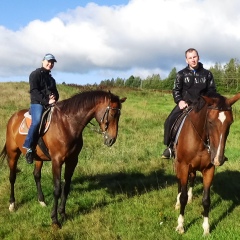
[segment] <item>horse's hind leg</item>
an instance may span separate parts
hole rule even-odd
[[[59,206],[58,211],[61,216],[63,221],[66,219],[66,214],[65,209],[67,198],[69,194],[70,190],[70,186],[72,177],[73,174],[78,161],[78,159],[77,157],[68,162],[66,160],[65,165],[65,169],[64,178],[65,182],[63,186],[62,187],[61,202]]]
[[[15,151],[17,152],[12,152],[11,155],[9,153],[8,158],[8,163],[10,172],[9,176],[10,188],[10,198],[9,203],[10,201],[9,210],[11,212],[13,212],[15,209],[15,192],[14,187],[16,179],[17,168],[17,164],[18,158],[19,158],[21,153],[20,150]]]
[[[37,189],[38,196],[38,200],[41,206],[46,206],[44,196],[42,191],[41,180],[41,170],[43,165],[43,161],[35,161],[35,167],[33,173]]]

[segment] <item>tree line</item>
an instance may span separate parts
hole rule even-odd
[[[153,74],[152,76],[148,76],[145,80],[137,76],[131,76],[127,79],[118,78],[114,79],[114,78],[110,79],[102,80],[99,86],[108,87],[123,87],[138,88],[145,89],[168,90],[172,90],[173,86],[177,73],[177,69],[174,67],[169,74],[167,78],[162,80],[160,74]],[[219,93],[234,93],[239,91],[240,77],[240,64],[238,60],[232,58],[228,63],[224,65],[217,63],[213,66],[208,69],[212,72]]]

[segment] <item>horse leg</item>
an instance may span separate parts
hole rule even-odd
[[[58,201],[60,197],[61,193],[61,176],[62,164],[59,160],[53,159],[52,160],[52,168],[53,178],[54,192],[53,190],[54,199],[52,211],[51,213],[52,225],[55,228],[61,228],[61,225],[59,221],[58,220],[58,215],[57,211],[58,207]]]
[[[190,185],[188,192],[188,203],[191,203],[192,201],[193,194],[192,190],[193,192],[194,183],[196,176],[196,172],[191,172],[189,175],[189,187]]]
[[[175,205],[175,209],[178,210],[180,207],[180,202],[181,188],[181,182],[179,178],[178,181],[178,191],[177,200]]]
[[[180,174],[178,173],[179,176],[178,177],[180,182],[179,184],[179,188],[181,188],[179,196],[180,204],[180,214],[178,218],[178,226],[176,227],[176,231],[180,233],[180,234],[184,233],[184,213],[185,209],[188,199],[187,186],[189,173],[187,168],[181,168],[182,172],[180,172]],[[179,170],[177,171],[179,172]]]
[[[190,182],[189,187],[190,185],[188,192],[188,203],[191,203],[192,201],[192,197],[193,195],[192,190],[193,192],[194,183],[196,176],[196,172],[191,172],[189,175],[189,184]],[[181,187],[181,183],[179,179],[178,182],[178,191],[177,200],[175,205],[175,209],[178,210],[180,207],[180,201]]]
[[[14,187],[16,179],[17,167],[17,161],[20,156],[21,152],[19,151],[17,151],[11,154],[13,155],[11,156],[8,155],[8,163],[10,171],[9,177],[10,187],[10,198],[9,203],[10,201],[9,210],[11,212],[13,212],[15,209],[15,192]]]
[[[214,175],[214,166],[210,167],[212,168],[206,169],[204,170],[202,174],[203,174],[203,197],[202,201],[203,209],[204,209],[203,214],[204,220],[202,226],[204,231],[203,235],[205,236],[209,234],[210,230],[209,219],[209,213],[211,201],[210,200],[210,189]]]
[[[44,196],[42,191],[41,180],[41,170],[43,165],[43,161],[35,161],[35,167],[33,172],[34,178],[36,184],[38,196],[38,200],[41,206],[45,207],[46,206]]]
[[[78,158],[74,158],[76,159],[71,159],[71,161],[67,162],[65,162],[65,169],[64,178],[65,182],[63,186],[62,187],[61,202],[58,209],[59,214],[61,215],[62,221],[65,221],[66,219],[66,215],[65,208],[68,195],[69,195],[71,182],[72,176],[74,172],[76,166],[78,162]]]

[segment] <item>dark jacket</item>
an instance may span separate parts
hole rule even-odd
[[[31,104],[37,104],[48,105],[49,100],[49,96],[51,93],[55,95],[56,102],[59,98],[59,94],[56,85],[55,79],[51,76],[50,71],[49,71],[42,67],[37,69],[31,73],[29,77],[30,91]]]
[[[199,96],[204,95],[210,92],[216,92],[216,88],[213,76],[211,72],[203,68],[203,64],[199,62],[199,68],[194,71],[187,66],[187,67],[178,72],[177,75],[174,85],[173,92],[173,97],[176,104],[178,104],[179,101],[183,100],[187,102],[194,102]]]

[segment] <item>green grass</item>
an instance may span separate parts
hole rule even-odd
[[[199,172],[197,176],[193,202],[186,207],[185,218],[185,234],[179,235],[175,230],[179,213],[174,209],[177,193],[177,185],[172,160],[162,160],[160,157],[163,150],[163,124],[165,119],[174,105],[171,95],[162,92],[146,91],[138,91],[127,89],[109,89],[121,97],[127,97],[127,101],[123,105],[122,113],[119,124],[119,133],[117,141],[113,146],[109,148],[103,145],[102,136],[95,133],[88,128],[84,129],[84,146],[79,158],[79,162],[74,174],[70,193],[66,207],[68,218],[60,230],[52,230],[50,214],[53,202],[53,192],[51,168],[51,162],[44,163],[42,174],[42,184],[47,205],[44,209],[38,203],[34,179],[32,174],[33,166],[27,165],[23,156],[19,160],[19,167],[22,171],[18,174],[15,188],[17,209],[13,214],[8,211],[9,195],[8,168],[5,161],[0,168],[0,239],[37,239],[81,239],[98,240],[119,239],[123,240],[188,239],[202,239],[202,179]],[[211,198],[212,202],[210,216],[211,234],[204,239],[239,239],[240,233],[240,225],[239,220],[240,208],[239,204],[240,192],[239,133],[240,114],[238,110],[240,105],[238,101],[234,106],[235,121],[231,128],[226,147],[226,154],[229,158],[228,162],[216,169],[215,177],[211,191]],[[2,91],[0,106],[0,147],[4,145],[7,120],[16,110],[28,107],[28,83],[0,83]],[[66,98],[80,90],[61,85],[59,87],[61,99]]]

